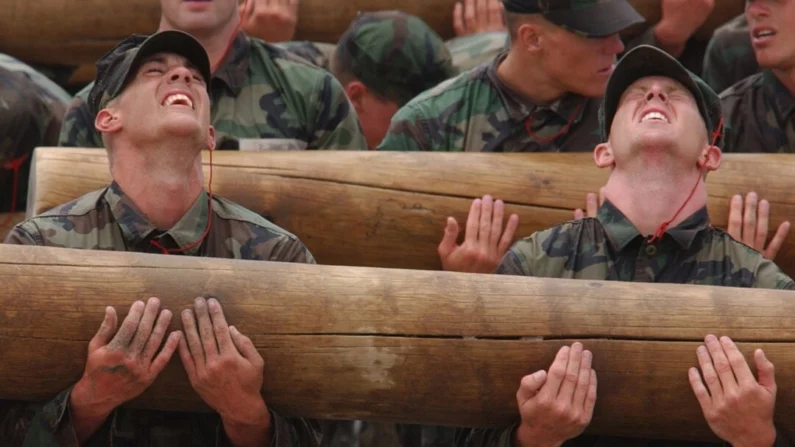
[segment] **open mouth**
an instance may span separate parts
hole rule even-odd
[[[641,122],[659,122],[670,123],[669,119],[662,113],[658,111],[650,111],[642,115]]]
[[[773,38],[777,34],[775,30],[771,28],[767,27],[760,27],[753,28],[751,35],[752,34],[753,41],[759,43],[767,41]]]
[[[167,95],[162,104],[162,105],[167,107],[172,106],[181,106],[188,107],[192,109],[194,108],[193,101],[186,95],[178,93]]]

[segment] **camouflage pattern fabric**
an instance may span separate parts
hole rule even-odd
[[[378,150],[395,150],[513,152],[564,152],[591,151],[601,142],[598,118],[599,100],[570,94],[549,106],[530,105],[500,80],[495,69],[504,58],[504,53],[492,62],[453,78],[420,95],[398,111],[391,122],[390,130]]]
[[[156,241],[169,250],[189,246],[203,234],[209,212],[209,196],[205,191],[201,193],[192,207],[174,227],[165,232],[155,229],[116,184],[103,188],[17,225],[7,236],[6,243],[83,249],[161,253],[151,242]],[[205,241],[183,254],[191,256],[304,263],[315,264],[313,256],[295,236],[248,210],[215,195],[212,199],[212,227]],[[216,415],[180,414],[122,409],[115,411],[89,443],[89,447],[111,445],[136,447],[177,445],[216,446],[221,432],[220,418]],[[1,402],[9,414],[3,422],[5,432],[0,433],[0,439],[20,440],[22,431],[30,425],[25,445],[39,447],[78,447],[68,417],[69,389],[42,406],[31,423],[32,410],[25,404],[18,405]],[[276,446],[317,446],[320,441],[320,427],[317,421],[298,419],[287,420],[272,412]]]
[[[348,73],[360,81],[371,90],[401,106],[422,92],[458,74],[452,66],[452,58],[441,37],[420,18],[398,11],[381,11],[368,13],[360,13],[347,29],[340,39],[333,57],[333,70],[335,74]]]
[[[494,31],[474,34],[466,36],[457,37],[453,39],[446,41],[446,45],[452,56],[453,66],[458,72],[462,72],[474,69],[478,66],[493,61],[497,56],[508,48],[509,42],[508,33],[503,31]]]
[[[472,69],[484,63],[490,62],[507,48],[508,37],[506,32],[486,32],[456,38],[446,41],[445,45],[451,55],[454,72],[459,73]],[[293,41],[274,44],[276,46],[301,57],[315,65],[326,70],[330,70],[330,60],[336,48],[334,44],[304,41]]]
[[[355,111],[350,105],[339,82],[327,72],[311,65],[299,57],[241,32],[236,38],[228,55],[211,80],[211,123],[216,129],[217,149],[267,150],[272,149],[366,149],[367,145]],[[59,140],[59,145],[69,147],[102,147],[101,138],[94,127],[94,119],[86,103],[92,84],[77,94],[68,111]]]
[[[715,30],[707,48],[703,63],[702,78],[718,93],[722,92],[738,82],[758,72],[760,68],[756,60],[750,38],[747,20],[743,13]]]
[[[496,273],[539,277],[667,283],[736,287],[752,287],[774,289],[795,289],[795,283],[772,262],[764,259],[759,252],[735,240],[725,232],[710,226],[709,217],[705,207],[668,231],[660,242],[649,244],[628,219],[610,201],[605,201],[596,218],[589,218],[571,222],[537,233],[516,243],[506,254]]]
[[[47,92],[49,96],[62,104],[69,104],[72,99],[71,95],[56,83],[39,71],[19,60],[7,54],[0,53],[0,67],[10,71],[23,74],[39,87]]]
[[[725,91],[720,95],[726,126],[726,135],[723,152],[777,153],[795,153],[795,98],[770,70],[764,70],[741,81]]]
[[[670,228],[659,242],[650,245],[628,219],[610,201],[605,201],[596,217],[572,221],[532,235],[515,243],[503,259],[496,273],[508,275],[574,279],[666,283],[795,290],[795,283],[772,262],[763,258],[759,252],[735,240],[725,232],[711,227],[706,207],[696,212],[674,228]],[[622,446],[679,447],[721,446],[723,443],[699,443],[653,440],[624,439],[599,436],[581,436],[565,443],[564,447],[617,447]],[[517,424],[503,430],[473,429],[459,430],[456,434],[456,445],[463,447],[513,447],[512,440]],[[774,447],[784,447],[791,444],[780,435]]]
[[[57,142],[58,134],[68,103],[63,101],[59,95],[51,90],[45,80],[28,74],[30,67],[24,68],[19,61],[6,64],[0,60],[0,212],[11,212],[12,196],[16,182],[16,198],[15,211],[24,210],[26,205],[29,172],[33,150],[39,146],[54,146]],[[18,170],[18,176],[15,183],[14,163],[22,162]],[[37,82],[43,81],[43,86]]]

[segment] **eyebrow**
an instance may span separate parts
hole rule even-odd
[[[141,67],[145,66],[146,64],[153,63],[167,64],[167,57],[160,55],[154,55],[146,58],[141,62]],[[190,70],[193,70],[203,78],[203,76],[201,76],[201,72],[197,66],[189,61],[190,60],[185,59],[184,66]]]

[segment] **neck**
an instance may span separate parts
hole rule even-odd
[[[509,87],[532,104],[544,105],[552,103],[562,98],[567,92],[555,83],[556,82],[545,74],[536,61],[530,60],[516,50],[508,52],[506,57],[497,68],[497,73],[500,79]]]
[[[647,236],[655,234],[661,224],[670,220],[685,203],[684,208],[670,224],[667,228],[673,228],[706,205],[707,201],[706,187],[701,175],[695,171],[689,171],[684,175],[679,175],[677,179],[667,175],[655,175],[655,172],[629,173],[616,170],[611,174],[605,189],[605,199],[610,200],[632,223],[642,235]],[[685,204],[693,189],[698,177],[698,185],[691,199]]]
[[[771,70],[776,77],[785,87],[789,92],[791,96],[795,97],[795,68],[791,68],[789,69],[773,69]]]
[[[170,148],[154,148],[150,151],[128,150],[124,148],[115,148],[111,168],[112,177],[124,193],[153,225],[160,230],[167,230],[173,227],[188,211],[192,207],[203,188],[203,176],[201,154],[194,151],[186,153]]]
[[[219,29],[207,30],[194,30],[190,32],[200,43],[204,48],[207,53],[212,69],[216,69],[221,62],[231,41],[236,35],[239,30],[240,20],[239,15],[235,14],[234,19],[229,21]],[[166,17],[161,17],[159,31],[174,30],[179,30],[164,18]]]

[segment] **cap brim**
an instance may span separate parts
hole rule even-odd
[[[707,111],[703,110],[704,98],[696,82],[684,66],[677,60],[664,51],[655,47],[647,45],[642,45],[633,49],[622,57],[608,81],[603,104],[605,121],[604,126],[604,136],[608,135],[616,111],[621,97],[628,87],[641,78],[653,76],[660,76],[675,80],[687,88],[695,99],[702,116],[708,116]]]
[[[556,24],[589,37],[604,37],[617,34],[632,26],[646,21],[626,0],[614,0],[605,2],[598,2],[590,5],[562,11],[552,11],[542,14],[546,19]]]
[[[120,87],[122,89],[144,61],[149,57],[159,53],[167,53],[176,54],[185,57],[202,75],[209,89],[211,74],[210,62],[207,53],[200,43],[192,36],[184,32],[171,30],[156,33],[145,40],[138,49],[128,68]]]

